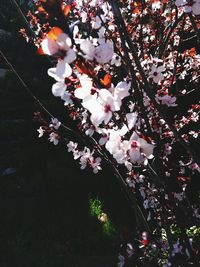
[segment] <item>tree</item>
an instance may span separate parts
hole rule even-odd
[[[74,159],[79,161],[82,170],[89,166],[95,174],[102,169],[102,162],[108,164],[113,171],[133,206],[137,224],[137,235],[132,239],[125,237],[120,248],[119,266],[134,264],[140,266],[185,266],[199,263],[198,245],[189,238],[190,228],[199,224],[198,198],[192,199],[189,188],[200,172],[198,151],[199,131],[198,123],[200,106],[198,97],[199,67],[200,62],[199,51],[200,36],[198,27],[200,11],[200,1],[116,1],[112,0],[70,1],[50,0],[52,1],[37,1],[35,14],[29,13],[30,27],[33,34],[32,39],[38,48],[38,53],[47,55],[52,65],[48,70],[48,75],[56,81],[52,87],[52,94],[63,101],[71,121],[69,125],[64,125],[44,108],[51,118],[51,122],[44,120],[40,113],[36,116],[41,125],[38,131],[40,138],[44,136],[55,145],[67,142],[68,151],[73,153]],[[64,131],[68,132],[66,139]]]

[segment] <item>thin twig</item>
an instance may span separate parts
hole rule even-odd
[[[23,19],[27,27],[31,32],[33,36],[34,36],[37,41],[38,37],[35,33],[33,29],[31,27],[28,20],[27,19],[22,10],[20,6],[17,2],[16,0],[11,0],[12,3],[13,1],[13,3],[21,16]]]
[[[26,91],[37,103],[51,118],[54,118],[53,114],[48,111],[48,110],[40,100],[34,95],[29,87],[24,81],[19,74],[15,69],[13,66],[2,51],[1,49],[0,51],[0,55],[4,60],[10,69],[15,75],[23,87]],[[74,130],[63,124],[61,124],[62,127],[73,134],[77,135],[77,134]]]
[[[200,33],[195,21],[194,18],[191,13],[188,13],[188,15],[190,19],[191,23],[196,34],[197,38],[198,45],[200,45]]]

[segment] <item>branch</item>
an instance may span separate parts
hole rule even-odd
[[[190,19],[191,23],[196,34],[197,38],[198,45],[200,45],[200,33],[195,21],[194,18],[191,13],[188,13],[188,15]]]
[[[200,160],[196,154],[196,153],[185,140],[184,140],[176,129],[164,110],[158,103],[155,99],[153,93],[156,89],[157,88],[151,88],[147,79],[144,71],[142,67],[138,56],[136,50],[135,46],[132,41],[127,31],[126,26],[124,21],[119,7],[116,0],[108,0],[110,3],[112,7],[117,26],[118,26],[119,30],[123,32],[123,36],[125,37],[128,44],[130,48],[136,65],[139,71],[143,81],[145,90],[148,96],[152,102],[154,106],[158,111],[162,119],[164,119],[166,123],[169,127],[172,132],[179,142],[193,158],[196,163],[200,165]],[[130,65],[131,69],[132,69],[132,64]]]
[[[50,112],[48,110],[40,100],[34,95],[29,87],[24,81],[21,77],[19,73],[18,73],[10,62],[2,51],[1,49],[0,51],[0,55],[4,60],[10,69],[14,74],[17,78],[23,87],[29,95],[29,96],[35,100],[35,101],[43,110],[48,115],[52,118],[54,118],[53,114]],[[78,136],[80,139],[80,135],[78,135],[78,133],[71,128],[70,128],[62,123],[61,126],[66,130],[74,135]],[[85,143],[85,140],[84,141]]]

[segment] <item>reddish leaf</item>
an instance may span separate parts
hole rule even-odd
[[[100,80],[101,84],[103,84],[106,88],[110,88],[112,79],[112,76],[109,74],[105,74],[103,78],[103,79]]]

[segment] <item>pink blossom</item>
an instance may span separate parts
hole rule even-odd
[[[39,127],[41,128],[37,129],[38,134],[39,133],[38,137],[41,138],[43,135],[45,131],[41,126]]]
[[[176,106],[178,105],[174,102],[176,102],[176,98],[175,96],[165,95],[163,96],[159,96],[157,97],[161,102],[163,105],[166,105],[170,107],[171,106],[173,107]]]
[[[53,132],[51,134],[50,132],[49,138],[48,138],[50,142],[51,142],[55,145],[58,145],[59,141],[59,135],[57,133]]]

